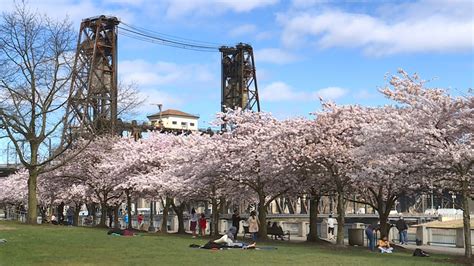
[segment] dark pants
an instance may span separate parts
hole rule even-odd
[[[374,251],[375,247],[375,237],[373,231],[366,231],[368,230],[365,231],[368,241],[369,241],[368,246],[371,251]]]
[[[238,239],[237,238],[237,235],[239,230],[239,226],[233,225],[236,229],[235,233],[234,234],[234,240]]]

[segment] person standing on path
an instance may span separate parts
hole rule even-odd
[[[240,226],[240,221],[242,220],[239,214],[237,209],[235,209],[233,214],[232,217],[232,226],[236,228],[236,229],[234,233],[234,240],[238,239],[237,238],[237,236]]]
[[[199,227],[201,234],[202,237],[204,237],[206,233],[207,221],[205,217],[205,214],[203,213],[202,212],[201,217],[198,222],[199,223]]]
[[[140,214],[137,216],[138,230],[142,230],[144,217],[143,218],[143,214]]]
[[[368,245],[369,249],[372,251],[374,251],[375,247],[375,237],[374,232],[375,228],[371,223],[370,226],[369,224],[365,230],[365,233],[369,242]]]
[[[63,224],[64,218],[64,206],[65,206],[64,202],[61,202],[58,207],[57,209],[58,213],[58,222],[59,224]]]
[[[196,230],[198,218],[196,212],[194,208],[193,207],[191,211],[190,222],[190,229],[192,232],[192,238],[196,238]]]
[[[74,212],[73,207],[70,206],[67,210],[66,215],[67,213],[67,224],[70,226],[74,225],[73,224]]]
[[[408,244],[407,233],[408,227],[405,220],[404,220],[403,216],[400,216],[399,220],[396,223],[396,228],[398,229],[399,235],[400,244],[404,244],[406,245]]]
[[[256,218],[256,213],[257,212],[253,211],[250,213],[250,217],[248,218],[249,232],[252,236],[252,241],[253,239],[254,243],[257,241],[257,234],[259,230],[259,222],[257,216]]]
[[[335,239],[334,232],[335,225],[336,221],[336,219],[331,216],[333,215],[329,215],[328,222],[328,238],[329,240],[333,240]]]

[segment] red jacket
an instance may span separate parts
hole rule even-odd
[[[201,218],[198,220],[199,226],[199,228],[205,229],[206,227],[206,220],[205,218]]]

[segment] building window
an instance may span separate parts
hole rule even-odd
[[[175,125],[177,124],[177,121],[172,121],[172,124]]]
[[[194,123],[190,123],[190,126],[195,126],[195,124]]]
[[[188,124],[185,122],[181,122],[182,127],[183,126],[186,126]]]

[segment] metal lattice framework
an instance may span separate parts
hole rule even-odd
[[[240,43],[234,47],[230,47],[224,46],[219,49],[222,55],[221,60],[222,67],[221,88],[221,111],[225,112],[226,107],[227,108],[235,109],[240,107],[245,110],[255,110],[260,112],[260,107],[257,84],[254,55],[252,46],[246,44]]]
[[[71,117],[68,124],[71,126],[74,133],[81,135],[88,134],[117,134],[117,32],[119,21],[116,17],[99,16],[85,19],[81,22],[71,81],[70,99],[67,111],[71,112]]]

